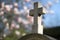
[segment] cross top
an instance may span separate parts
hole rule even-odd
[[[34,3],[34,9],[37,8],[38,10],[38,2]]]
[[[38,15],[38,16],[42,16],[40,15],[45,13],[43,13],[43,8],[42,7],[38,8],[39,7],[39,3],[37,2],[35,2],[34,5],[34,9],[30,10],[30,14],[28,15],[33,16],[34,16],[34,12],[36,11]]]
[[[43,8],[42,7],[38,8],[39,5],[38,4],[40,3],[36,2],[34,4],[34,9],[30,10],[30,14],[28,15],[33,16],[34,16],[34,23],[32,29],[32,33],[38,33],[38,28],[41,26],[38,27],[38,16],[42,16],[40,15],[45,14],[43,12]],[[40,24],[39,25],[41,25],[41,21]],[[40,17],[40,18],[41,18],[42,17]]]

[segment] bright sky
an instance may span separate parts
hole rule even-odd
[[[60,26],[60,10],[59,12],[60,8],[60,0],[41,0],[41,3],[46,6],[49,5],[50,3],[50,7],[48,6],[49,8],[46,9],[49,10],[47,14],[44,15],[45,19],[44,20],[44,25],[49,27],[56,26]]]
[[[46,6],[47,12],[44,16],[43,14],[44,17],[43,22],[44,26],[45,26],[49,28],[53,26],[53,27],[58,26],[60,26],[60,10],[59,12],[60,8],[60,0],[33,0],[35,3],[37,1],[42,3],[42,4],[45,8]]]
[[[46,7],[47,11],[47,14],[44,15],[44,19],[43,20],[44,26],[49,27],[56,26],[60,26],[60,0],[20,0],[22,1],[26,1],[24,5],[28,7],[29,8],[31,8],[32,4],[31,6],[31,2],[41,2],[44,7]],[[20,8],[22,8],[22,7],[19,3]]]
[[[41,3],[45,8],[46,6],[47,12],[44,16],[43,22],[44,24],[44,26],[49,27],[49,28],[53,26],[53,27],[58,26],[60,26],[60,10],[59,12],[60,8],[60,0],[32,0],[30,1],[37,2],[41,2]],[[29,5],[27,2],[27,7]],[[31,8],[31,7],[30,6],[30,8]]]

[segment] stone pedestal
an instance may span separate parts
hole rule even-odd
[[[45,36],[40,34],[35,33],[33,34],[29,34],[25,36],[24,36],[17,40],[51,40]]]

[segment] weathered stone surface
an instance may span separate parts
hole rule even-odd
[[[35,33],[33,34],[29,34],[25,36],[24,36],[17,40],[51,40],[45,36],[40,34]]]
[[[30,10],[30,12],[29,15],[34,17],[34,23],[32,27],[32,33],[40,33],[40,34],[43,34],[43,26],[42,26],[40,21],[42,20],[40,18],[43,18],[40,16],[45,13],[43,13],[43,7],[38,8],[39,5],[38,4],[40,4],[37,2],[34,3],[34,9]],[[38,18],[39,16],[40,18]],[[38,28],[40,28],[40,30]],[[40,19],[40,21],[39,20]],[[40,22],[40,23],[39,22]],[[42,27],[42,28],[41,27]]]

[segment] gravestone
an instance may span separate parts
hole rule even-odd
[[[17,40],[50,40],[50,39],[43,35],[43,26],[41,25],[41,21],[42,16],[40,15],[45,14],[43,12],[43,8],[42,7],[38,8],[38,2],[35,2],[34,5],[34,9],[30,10],[30,16],[34,16],[34,25],[32,27],[32,33],[30,34],[28,34],[24,36]],[[38,24],[39,22],[40,22],[40,24]],[[39,16],[39,17],[38,18],[38,16]],[[39,20],[40,18],[40,21]],[[42,27],[42,28],[41,29],[41,27]]]
[[[29,15],[34,17],[34,23],[32,27],[32,33],[36,33],[43,34],[43,26],[41,24],[41,20],[42,16],[40,15],[45,14],[43,12],[43,8],[42,7],[38,8],[39,7],[38,4],[40,3],[37,2],[35,3],[34,4],[34,9],[30,10],[30,14]],[[39,21],[39,19],[40,19],[40,20]],[[39,24],[39,25],[38,26],[38,24]],[[40,29],[39,30],[39,28],[40,28]]]

